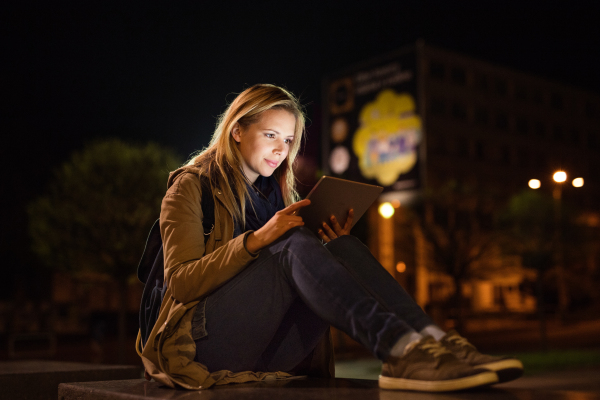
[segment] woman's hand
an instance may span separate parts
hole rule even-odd
[[[325,222],[323,222],[323,228],[318,230],[318,234],[321,239],[326,243],[327,243],[336,238],[341,236],[350,234],[353,218],[354,214],[353,209],[350,209],[343,229],[341,227],[333,215],[330,218],[331,224],[333,229]]]
[[[305,225],[301,217],[296,215],[298,210],[310,204],[310,200],[306,199],[295,203],[279,211],[262,227],[248,236],[246,243],[246,247],[249,252],[254,253],[273,242],[289,230],[295,227]]]

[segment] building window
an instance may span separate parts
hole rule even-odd
[[[445,103],[443,99],[437,98],[432,98],[430,104],[430,111],[432,115],[443,115],[445,112]]]
[[[529,124],[528,120],[524,117],[519,115],[516,119],[516,130],[519,134],[523,135],[527,135],[529,131]]]
[[[508,116],[507,114],[503,112],[499,112],[496,116],[495,125],[498,129],[506,131],[507,129],[508,131]]]
[[[594,118],[597,114],[597,108],[594,103],[593,103],[590,101],[586,101],[585,106],[585,113],[586,117],[590,118]]]
[[[454,67],[451,71],[451,76],[452,82],[456,84],[461,86],[465,86],[466,84],[466,73],[464,69],[458,67]]]
[[[475,82],[475,87],[480,91],[486,94],[489,90],[489,85],[487,76],[482,74],[478,74],[476,77]]]
[[[511,161],[511,159],[510,148],[507,146],[502,146],[501,150],[500,159],[501,163],[504,164],[509,165]]]
[[[538,121],[538,122],[535,123],[534,132],[536,137],[542,138],[546,136],[546,128],[544,124],[544,123]]]
[[[548,169],[548,163],[545,154],[540,152],[536,154],[534,166],[539,170],[544,170]]]
[[[535,104],[542,105],[543,103],[543,95],[541,89],[537,88],[534,88],[532,92],[532,99]]]
[[[528,149],[523,148],[518,150],[517,154],[517,158],[519,166],[526,168],[529,166],[530,160],[530,155]]]
[[[484,160],[485,158],[484,146],[482,142],[477,141],[476,143],[475,141],[475,155],[478,160]]]
[[[592,149],[596,149],[600,148],[600,146],[599,133],[597,132],[590,131],[588,134],[588,146]]]
[[[458,138],[457,141],[457,155],[462,158],[468,158],[469,156],[469,143],[467,139],[463,138]]]
[[[564,102],[563,97],[561,94],[557,93],[552,93],[551,98],[551,107],[557,110],[562,110],[564,106]]]
[[[489,122],[489,114],[488,109],[487,109],[483,107],[477,107],[475,110],[475,116],[474,114],[475,123],[479,125],[487,125]]]
[[[497,78],[495,82],[495,91],[497,95],[502,96],[506,96],[508,89],[508,85],[505,79]]]
[[[458,102],[454,102],[452,105],[452,116],[457,119],[465,121],[467,117],[467,113],[466,108],[464,104]]]
[[[571,128],[570,142],[575,145],[578,145],[581,141],[581,131],[577,128],[573,128],[572,130]]]
[[[526,101],[527,99],[527,90],[526,86],[518,84],[515,88],[515,98],[519,100]]]
[[[445,70],[444,66],[441,62],[435,61],[431,61],[429,67],[430,65],[430,77],[433,78],[440,80],[443,80],[445,75]]]
[[[447,144],[445,139],[443,138],[438,138],[435,143],[434,147],[435,151],[438,155],[447,155],[448,153]]]
[[[564,131],[563,127],[559,125],[555,125],[553,128],[552,135],[553,139],[558,142],[563,142],[564,140]]]

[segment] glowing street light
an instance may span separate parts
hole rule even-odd
[[[579,178],[575,178],[572,182],[572,185],[575,187],[582,187],[584,184],[584,179],[580,177]]]
[[[555,182],[560,183],[565,182],[567,178],[567,174],[563,171],[558,171],[554,173],[553,178]]]
[[[541,187],[541,183],[540,180],[536,179],[530,179],[528,183],[529,187],[533,189],[537,189]]]
[[[396,265],[396,270],[400,273],[404,273],[406,270],[406,264],[403,262],[398,262]]]
[[[380,205],[378,209],[380,215],[385,218],[387,219],[391,218],[394,214],[395,212],[394,208],[392,204],[388,202],[385,202]]]

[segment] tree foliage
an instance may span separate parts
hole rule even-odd
[[[72,272],[90,270],[106,273],[123,282],[135,272],[151,224],[159,216],[161,199],[164,195],[169,171],[180,165],[180,160],[174,153],[155,144],[148,144],[144,146],[133,146],[118,140],[107,140],[91,144],[81,151],[74,153],[69,161],[56,170],[45,195],[39,198],[29,205],[28,211],[30,219],[29,225],[34,251],[46,265],[53,268]]]

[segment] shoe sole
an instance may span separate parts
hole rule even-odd
[[[445,380],[433,381],[417,380],[411,379],[395,378],[379,375],[379,387],[383,389],[403,390],[407,390],[431,392],[441,392],[461,390],[490,385],[498,382],[498,375],[494,372],[490,371],[462,378]]]
[[[523,365],[521,361],[516,359],[507,359],[490,363],[478,365],[473,367],[486,369],[495,372],[498,376],[499,382],[497,383],[502,383],[514,380],[522,376],[524,371]]]

